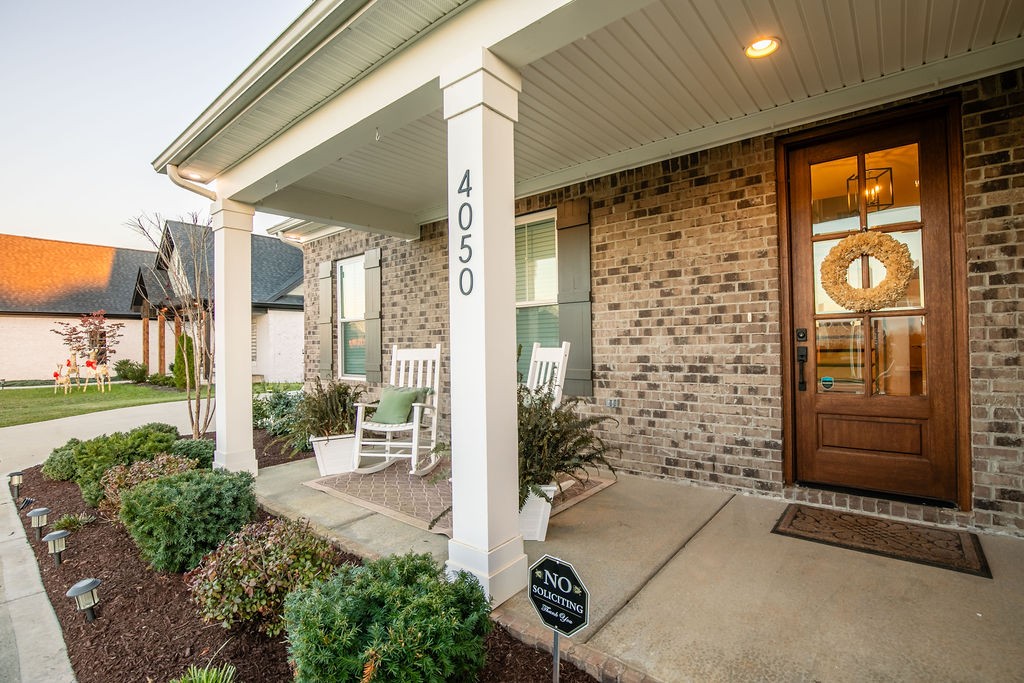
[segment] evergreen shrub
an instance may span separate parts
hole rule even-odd
[[[141,460],[129,465],[116,465],[107,470],[101,478],[104,494],[100,507],[105,510],[112,511],[116,517],[120,508],[122,494],[127,490],[145,481],[198,468],[198,460],[165,454],[161,454],[150,460]]]
[[[175,346],[175,359],[172,368],[174,380],[174,386],[179,390],[184,390],[188,387],[196,388],[194,357],[194,347],[192,338],[187,335],[181,335]]]
[[[114,369],[118,378],[129,381],[133,383],[141,383],[146,381],[148,371],[148,367],[144,364],[127,359],[122,359],[114,362]]]
[[[198,461],[198,469],[208,469],[212,467],[216,445],[214,441],[207,439],[196,439],[186,438],[177,440],[172,445],[171,454],[184,458],[189,458]]]
[[[169,452],[173,443],[177,437],[177,430],[173,426],[160,423],[150,423],[127,432],[116,432],[110,435],[104,435],[79,444],[75,451],[76,481],[80,486],[85,502],[93,507],[97,507],[103,497],[102,475],[109,469],[118,464],[129,465],[140,460],[153,459],[157,454]]]
[[[285,600],[285,621],[289,644],[289,654],[296,667],[296,682],[359,680],[370,681],[475,681],[485,662],[485,637],[492,627],[489,604],[475,576],[460,572],[451,582],[445,578],[443,568],[428,554],[384,557],[360,567],[343,564],[332,578],[292,592]]]
[[[306,587],[314,581],[328,577],[337,563],[337,553],[327,541],[315,535],[307,523],[280,519],[249,523],[203,559],[197,567],[186,575],[185,579],[195,601],[200,607],[200,614],[205,620],[218,622],[227,629],[239,622],[254,622],[260,630],[271,636],[278,636],[283,629],[282,618],[285,596],[294,589]]]
[[[248,472],[231,473],[223,470],[191,470],[144,482],[122,493],[120,519],[139,548],[143,558],[159,571],[182,572],[196,567],[204,555],[213,550],[232,534],[252,519],[255,512],[254,477]]]
[[[53,449],[43,465],[41,471],[46,478],[59,481],[66,481],[75,480],[77,472],[75,452],[82,442],[76,438],[72,438],[63,445]]]

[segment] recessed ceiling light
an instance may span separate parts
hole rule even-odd
[[[781,42],[779,38],[773,37],[763,37],[753,42],[750,46],[746,47],[744,51],[747,57],[755,59],[762,58],[771,55],[779,49]]]

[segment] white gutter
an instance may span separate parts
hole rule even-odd
[[[178,167],[172,164],[166,164],[165,168],[167,176],[175,185],[200,195],[212,201],[216,201],[218,197],[215,191],[189,180],[184,179],[178,172]]]

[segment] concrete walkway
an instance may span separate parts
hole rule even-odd
[[[571,639],[562,638],[562,655],[604,681],[1022,681],[1024,658],[1024,539],[990,535],[980,537],[994,580],[770,534],[786,502],[669,482],[620,475],[617,483],[553,518],[545,543],[525,543],[531,563],[547,553],[573,563],[591,593],[590,625]],[[369,556],[410,551],[431,553],[440,560],[446,559],[448,539],[414,528],[300,484],[318,476],[314,461],[308,460],[263,469],[256,483],[261,503],[283,516],[308,518],[319,530],[358,554]],[[552,638],[523,592],[496,609],[494,616],[524,640],[550,650]]]
[[[616,484],[553,518],[545,543],[525,543],[531,562],[547,553],[573,563],[591,591],[591,625],[571,639],[562,639],[562,655],[604,681],[1024,681],[1024,539],[983,534],[981,541],[995,579],[987,579],[774,535],[770,531],[786,502],[622,475]],[[8,493],[0,497],[0,681],[74,681],[57,624],[44,592]],[[256,483],[261,504],[282,515],[308,518],[315,527],[355,553],[368,557],[415,550],[446,560],[448,540],[301,485],[319,476],[313,459],[263,469]],[[0,463],[9,470],[41,463],[51,449],[73,436],[87,438],[86,426],[62,421],[0,429]],[[163,404],[84,416],[95,434],[123,430],[151,421],[173,422],[184,417],[184,404]],[[523,592],[495,610],[495,617],[526,641],[550,649],[551,639]]]

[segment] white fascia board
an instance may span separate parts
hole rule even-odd
[[[312,222],[329,224],[411,240],[420,238],[419,227],[414,215],[355,199],[290,186],[255,204],[258,210],[268,213],[292,217]]]
[[[277,39],[260,54],[244,72],[240,75],[151,163],[157,172],[164,172],[168,163],[179,165],[225,126],[283,76],[304,60],[332,31],[334,26],[343,25],[377,0],[314,0],[308,8],[285,29]]]
[[[374,70],[219,176],[216,189],[221,196],[252,203],[310,174],[355,149],[370,143],[379,128],[381,136],[441,108],[440,74],[469,53],[496,46],[495,54],[517,69],[621,17],[640,9],[645,4],[610,0],[479,0],[396,54],[376,66]]]
[[[1024,65],[1024,37],[987,48],[837,90],[682,134],[519,182],[516,186],[516,197],[521,198],[561,188],[572,184],[764,134],[786,129],[865,109],[998,73]]]

